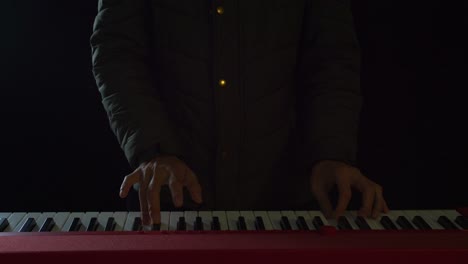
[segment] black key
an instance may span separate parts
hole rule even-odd
[[[109,217],[106,224],[104,231],[114,231],[116,224],[114,217]]]
[[[353,229],[351,225],[348,221],[345,216],[340,216],[338,219],[338,224],[337,226],[339,230],[353,230]]]
[[[204,229],[203,226],[202,218],[198,216],[197,216],[195,221],[194,224],[194,230],[202,230]]]
[[[396,221],[399,226],[404,230],[415,230],[414,226],[413,226],[407,218],[403,216],[399,216]]]
[[[54,222],[53,218],[47,218],[46,220],[40,228],[39,232],[50,232],[53,228],[55,226],[55,222]]]
[[[432,229],[425,221],[421,216],[415,216],[412,222],[421,230],[432,230]]]
[[[296,223],[297,225],[299,230],[309,230],[309,228],[306,222],[304,217],[303,216],[299,216],[297,220],[296,219]]]
[[[9,223],[7,219],[8,218],[0,218],[0,232],[2,232],[8,227]]]
[[[79,231],[81,227],[82,224],[80,218],[76,217],[77,218],[74,218],[70,227],[68,231],[69,232]]]
[[[19,232],[31,232],[34,228],[36,226],[36,222],[34,218],[28,218],[26,222],[24,223]]]
[[[360,216],[357,216],[355,220],[355,223],[358,225],[359,229],[364,230],[371,230],[371,229],[364,217]]]
[[[141,217],[135,217],[132,227],[132,231],[141,231],[142,229],[142,224]]]
[[[87,232],[92,231],[96,231],[98,226],[97,217],[93,217],[91,218],[86,230]]]
[[[161,224],[154,224],[151,226],[151,230],[154,231],[160,231],[161,227]]]
[[[217,216],[213,216],[215,217],[212,217],[211,228],[211,230],[218,230],[222,229],[220,227],[219,218]]]
[[[179,231],[184,230],[185,232],[186,228],[186,225],[185,218],[183,217],[179,217],[179,221],[177,223],[177,230]]]
[[[444,229],[451,230],[458,230],[458,227],[451,221],[445,216],[440,216],[437,221],[438,223],[444,227]]]
[[[245,218],[243,216],[239,216],[238,218],[237,225],[237,229],[240,230],[247,230],[246,224],[245,222]]]
[[[292,230],[292,228],[290,224],[289,220],[286,216],[282,216],[280,221],[280,225],[283,231],[284,230]]]
[[[460,215],[459,217],[458,215],[455,221],[458,225],[460,225],[464,230],[468,229],[468,218]]]
[[[397,226],[396,226],[388,216],[382,216],[380,222],[381,225],[387,230],[398,230]]]
[[[324,224],[322,220],[319,216],[315,216],[312,221],[313,224],[316,230],[319,230],[323,225],[324,227]]]
[[[261,218],[263,217],[257,216],[255,219],[255,226],[256,230],[266,230],[263,219]]]

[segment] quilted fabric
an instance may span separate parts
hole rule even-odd
[[[119,0],[100,0],[90,42],[92,50],[93,71],[111,127],[130,164],[134,169],[140,162],[150,160],[158,153],[176,155],[194,170],[202,185],[205,204],[211,209],[291,209],[312,199],[308,179],[311,167],[317,160],[330,159],[353,163],[356,158],[356,142],[361,100],[359,77],[360,57],[348,1],[340,0]]]

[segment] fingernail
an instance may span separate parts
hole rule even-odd
[[[202,203],[202,198],[200,194],[198,196],[197,194],[196,201],[198,203]]]

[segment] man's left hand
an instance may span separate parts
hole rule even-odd
[[[311,190],[326,218],[338,219],[338,217],[343,215],[348,205],[352,195],[352,187],[362,193],[362,205],[358,213],[359,216],[377,218],[381,212],[388,213],[389,209],[383,197],[383,191],[382,186],[372,181],[363,175],[360,170],[343,162],[328,160],[324,160],[319,162],[313,167],[310,178]],[[336,209],[334,211],[328,195],[330,191],[336,183],[339,195]]]

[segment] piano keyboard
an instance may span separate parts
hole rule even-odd
[[[66,232],[105,231],[176,230],[202,230],[206,231],[214,230],[318,230],[322,226],[332,226],[339,230],[446,230],[450,229],[459,230],[468,230],[468,217],[463,216],[455,210],[395,210],[380,216],[376,219],[357,217],[357,211],[348,211],[338,220],[327,220],[320,211],[187,211],[161,212],[161,224],[153,227],[142,226],[139,212],[65,212],[23,213],[19,212],[13,213],[0,213],[0,232]]]

